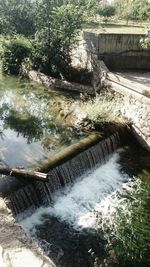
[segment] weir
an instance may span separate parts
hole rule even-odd
[[[53,201],[54,197],[54,193],[62,187],[63,187],[70,183],[73,183],[77,177],[80,177],[88,171],[92,170],[97,167],[106,162],[110,154],[114,152],[118,148],[124,144],[126,131],[121,130],[121,131],[115,133],[108,138],[103,140],[84,151],[75,156],[69,160],[49,171],[48,176],[48,182],[28,182],[23,179],[21,180],[14,177],[5,177],[0,181],[1,195],[5,198],[7,205],[12,211],[15,216],[27,210],[33,211],[34,210],[42,205],[47,205]]]

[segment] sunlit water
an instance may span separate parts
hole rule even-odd
[[[61,267],[102,267],[106,266],[135,267],[150,267],[150,177],[148,172],[150,159],[148,155],[143,152],[139,149],[134,148],[133,151],[129,149],[120,150],[111,157],[107,163],[87,174],[77,179],[75,183],[56,193],[54,201],[51,206],[39,208],[33,215],[22,221],[20,223],[27,233],[39,243],[39,245],[56,264]],[[74,125],[74,111],[78,105],[76,97],[56,91],[48,90],[42,86],[38,86],[31,82],[24,80],[20,81],[13,77],[0,77],[0,164],[29,166],[37,163],[42,159],[52,155],[65,146],[77,141],[83,137],[83,133],[77,131],[72,125]]]
[[[107,163],[78,179],[73,186],[69,186],[56,194],[54,202],[50,207],[42,207],[30,217],[20,222],[25,231],[38,241],[40,245],[44,250],[54,261],[59,266],[63,267],[98,266],[134,266],[148,267],[150,260],[149,256],[150,242],[150,191],[149,174],[147,171],[143,173],[138,177],[131,176],[130,168],[136,167],[132,163],[132,158],[128,150],[122,159],[122,167],[120,158],[125,151],[119,151],[111,157]],[[123,165],[127,165],[123,162],[126,155],[131,162],[128,164],[127,173]]]
[[[42,159],[52,155],[65,146],[78,141],[82,137],[82,133],[77,131],[73,126],[75,118],[74,111],[78,104],[76,95],[69,95],[69,93],[64,93],[50,89],[49,90],[43,86],[40,86],[26,80],[20,80],[14,77],[0,75],[0,159],[1,163],[16,166],[29,166],[37,163]]]
[[[32,228],[32,222],[34,226],[34,224],[39,220],[39,216],[43,214],[47,213],[58,218],[62,221],[64,221],[68,223],[72,226],[77,229],[81,227],[85,228],[90,227],[94,227],[95,221],[94,213],[96,210],[98,202],[99,203],[106,199],[107,196],[119,186],[122,182],[126,181],[128,177],[126,175],[122,175],[119,171],[119,166],[117,163],[118,154],[116,152],[108,162],[108,163],[95,170],[95,171],[84,176],[78,179],[78,180],[73,186],[67,187],[61,192],[55,193],[55,199],[54,203],[52,207],[44,208],[40,208],[32,217],[28,218],[23,222],[26,228]]]

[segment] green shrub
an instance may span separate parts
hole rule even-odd
[[[120,115],[120,111],[122,103],[122,98],[117,95],[117,94],[113,96],[110,92],[110,94],[105,92],[102,94],[98,95],[97,94],[95,98],[90,98],[87,102],[87,99],[83,100],[80,105],[80,113],[85,115],[83,117],[90,121],[92,121],[96,123],[105,122],[123,122],[123,120],[121,116]]]
[[[35,10],[36,4],[35,6],[35,1],[29,0],[0,0],[0,33],[5,34],[10,34],[10,35],[15,33],[20,34],[26,36],[30,36],[34,34],[35,32]]]
[[[145,35],[145,37],[143,38],[141,38],[140,42],[142,47],[145,49],[150,49],[150,27],[148,28],[147,29]]]
[[[24,60],[29,57],[31,50],[30,44],[29,44],[28,40],[23,37],[19,36],[17,36],[12,39],[10,38],[7,40],[3,42],[3,47],[1,55],[2,61],[2,68],[3,72],[10,74],[15,74],[15,75],[20,73],[21,67]]]
[[[55,7],[51,6],[49,1],[41,1],[41,5],[39,7],[39,13],[37,25],[37,32],[35,36],[34,47],[31,60],[33,62],[33,66],[41,71],[51,75],[52,74],[61,77],[65,78],[70,75],[71,57],[71,53],[72,49],[77,42],[77,38],[80,31],[82,27],[83,21],[83,13],[78,6],[76,6],[73,4],[67,4]]]
[[[90,85],[88,86],[92,85],[92,82],[93,76],[92,72],[88,71],[87,69],[81,68],[76,68],[70,67],[70,69],[69,76],[68,74],[65,78],[69,81],[72,82],[76,82],[80,83],[84,85]]]
[[[102,4],[104,3],[100,4],[100,6],[99,6],[97,11],[100,16],[107,17],[107,18],[115,15],[115,7],[113,5],[107,4]]]
[[[136,20],[143,21],[141,20],[147,21],[145,20],[150,20],[150,2],[147,0],[127,0],[129,1],[123,0],[115,0],[115,4],[116,12],[119,18],[122,18],[127,20]]]

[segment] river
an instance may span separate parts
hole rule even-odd
[[[0,163],[12,166],[18,166],[29,167],[54,154],[64,147],[76,142],[82,138],[85,135],[74,127],[75,120],[74,111],[78,103],[78,99],[77,95],[64,92],[52,89],[49,90],[43,86],[36,84],[25,79],[21,79],[11,76],[6,76],[0,75]]]
[[[109,156],[108,161],[79,177],[72,184],[67,186],[56,192],[52,203],[46,207],[40,207],[30,216],[18,222],[29,236],[33,238],[58,267],[146,267],[150,266],[150,158],[150,154],[135,144],[120,149]],[[75,120],[73,111],[78,104],[78,96],[59,91],[50,90],[26,80],[19,80],[15,77],[1,76],[0,82],[0,163],[12,166],[32,166],[37,163],[42,159],[49,157],[64,147],[81,139],[85,134],[78,130],[74,126]]]

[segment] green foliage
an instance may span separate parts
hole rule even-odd
[[[15,38],[9,38],[9,39],[4,41],[3,44],[3,49],[1,54],[2,62],[2,68],[4,72],[12,74],[19,74],[21,67],[22,64],[25,59],[29,57],[31,50],[31,48],[29,43],[24,37],[18,36],[13,37]]]
[[[148,21],[150,20],[150,3],[146,4],[148,5],[142,5],[139,11],[139,17],[141,20]]]
[[[80,108],[80,113],[85,115],[83,117],[90,121],[92,121],[96,123],[107,122],[113,122],[122,121],[123,123],[123,118],[121,118],[120,114],[120,110],[122,103],[122,99],[116,95],[116,97],[113,97],[111,93],[109,94],[105,92],[104,94],[98,95],[94,98],[87,101],[87,99],[81,103]]]
[[[38,7],[40,9],[38,18],[37,23],[37,33],[35,37],[34,48],[32,56],[33,66],[47,73],[56,73],[65,76],[69,75],[69,70],[71,62],[70,56],[71,48],[75,45],[79,31],[82,27],[83,19],[83,15],[79,7],[72,4],[68,4],[59,6],[54,6],[52,1],[45,1],[43,0]]]
[[[122,206],[124,205],[124,210],[121,206],[118,210],[116,216],[116,224],[114,228],[115,238],[113,241],[113,246],[120,260],[122,266],[130,266],[134,267],[141,266],[147,267],[150,266],[150,260],[149,255],[150,245],[149,241],[150,237],[150,215],[149,211],[150,197],[150,186],[149,179],[150,177],[148,172],[146,179],[146,174],[141,176],[142,182],[137,178],[136,182],[134,183],[134,187],[131,187],[132,191],[130,191],[130,196],[126,198],[122,201]]]
[[[32,53],[30,56],[34,68],[38,69],[43,72],[59,77],[64,77],[70,79],[71,74],[70,70],[71,66],[71,51],[77,41],[77,38],[85,20],[91,15],[95,6],[96,0],[84,0],[82,1],[76,0],[16,0],[4,1],[0,0],[1,9],[0,12],[0,23],[1,27],[0,31],[4,34],[8,34],[12,36],[16,33],[26,36],[32,36]],[[14,68],[14,73],[18,73],[20,68],[20,63],[23,61],[13,48],[16,44],[12,45],[8,52],[8,44],[6,43],[6,50],[3,56],[3,62],[4,70],[12,73]],[[9,67],[11,63],[13,65],[13,69]],[[13,57],[18,59],[13,61]],[[10,60],[7,59],[10,55]],[[4,64],[4,58],[6,59]],[[74,76],[74,71],[72,70]]]
[[[130,1],[122,0],[117,0],[115,1],[116,11],[117,13],[120,18],[123,18],[127,20],[149,20],[150,18],[150,3],[146,0],[128,0]]]
[[[109,17],[116,15],[115,14],[115,6],[109,4],[105,4],[103,3],[99,5],[97,12],[100,16]]]
[[[146,30],[145,37],[140,40],[141,44],[141,46],[145,49],[150,49],[150,28],[149,28]]]
[[[7,34],[11,34],[14,32],[18,34],[22,34],[26,36],[31,35],[35,32],[34,21],[34,10],[35,12],[34,5],[35,5],[34,1],[28,0],[0,0],[0,33]]]

